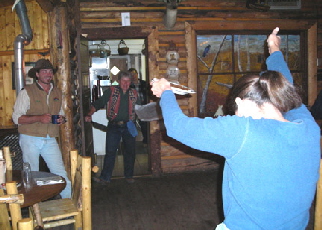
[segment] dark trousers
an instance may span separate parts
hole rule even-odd
[[[140,125],[143,138],[142,142],[145,144],[147,144],[148,128],[148,122],[139,120],[139,125]]]
[[[120,144],[121,138],[124,146],[123,158],[124,166],[124,174],[125,178],[131,178],[133,177],[135,158],[135,142],[136,142],[135,138],[130,134],[126,125],[109,124],[106,134],[106,154],[104,158],[104,162],[102,171],[100,176],[103,180],[110,181],[114,169],[115,161],[116,154]]]

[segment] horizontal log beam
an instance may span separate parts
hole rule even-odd
[[[179,64],[181,62],[187,62],[187,58],[181,58],[180,56],[179,60]],[[159,58],[159,62],[166,62],[167,61],[166,58]]]
[[[165,35],[185,35],[185,31],[184,30],[176,31],[161,31],[160,29],[159,34],[160,36]]]
[[[49,56],[50,53],[50,49],[41,49],[37,50],[24,50],[24,54],[37,54],[42,55],[39,53],[48,53]],[[14,55],[14,50],[10,50],[6,51],[0,51],[0,56],[7,56]]]
[[[161,43],[160,42],[159,47],[169,47],[169,43]],[[184,47],[187,45],[183,44],[180,44],[176,43],[176,47]]]
[[[104,28],[104,30],[101,29],[103,28],[97,28],[91,27],[82,29],[82,34],[88,34],[87,39],[90,40],[94,40],[113,39],[119,39],[122,34],[132,39],[139,38],[144,38],[148,36],[150,34],[154,27],[152,26],[148,26],[144,27],[144,26],[139,27],[133,26],[129,26],[131,27],[114,27]]]
[[[251,18],[253,19],[245,18],[217,18],[207,17],[205,18],[177,18],[177,22],[181,22],[192,21],[195,23],[202,22],[202,23],[207,22],[244,22],[242,23],[249,22],[250,24],[254,23],[273,22],[275,23],[289,25],[291,22],[295,29],[297,25],[306,25],[308,24],[308,20],[289,19],[283,19],[282,21],[278,18],[274,19],[268,18]],[[122,22],[122,18],[104,19],[93,18],[91,19],[81,19],[81,23],[120,23]],[[163,23],[164,19],[162,18],[131,18],[131,22],[136,23],[152,23],[150,22],[159,23]],[[204,26],[213,26],[213,25],[209,23]],[[313,23],[312,19],[312,23],[309,23],[310,27]]]
[[[81,19],[81,22],[84,23],[120,23],[122,22],[122,18],[120,16],[119,18],[105,19],[107,18],[102,19],[98,18],[92,19]],[[164,19],[162,18],[131,18],[130,21],[133,22],[163,22]]]
[[[157,7],[96,7],[98,8],[92,7],[82,7],[81,6],[80,11],[84,12],[107,11],[112,11],[116,12],[129,11],[165,11],[166,9],[166,5],[163,6]],[[181,6],[177,7],[178,11],[182,10],[197,11],[214,11],[212,10],[221,11],[242,11],[249,10],[245,7],[179,7]]]
[[[98,8],[92,7],[81,7],[80,10],[81,12],[88,11],[86,12],[104,11],[115,11],[119,12],[126,11],[126,12],[131,11],[151,11],[162,10],[166,10],[166,6],[162,7],[96,7]]]
[[[167,74],[167,69],[161,70],[160,68],[159,73],[162,74]],[[187,74],[187,70],[180,70],[180,74]]]
[[[314,23],[314,21],[306,20],[290,20],[270,19],[264,20],[266,19],[256,20],[243,19],[237,20],[227,19],[225,20],[212,20],[213,23],[206,23],[202,21],[197,21],[191,22],[191,27],[195,30],[239,30],[243,29],[252,30],[270,30],[278,25],[281,30],[306,30],[310,28]],[[243,24],[235,23],[239,21]]]

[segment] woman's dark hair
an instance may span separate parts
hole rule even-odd
[[[234,85],[230,92],[227,102],[227,107],[229,114],[234,114],[238,108],[234,100],[238,97],[242,99],[248,99],[255,102],[259,107],[268,102],[275,106],[278,110],[282,112],[286,112],[290,110],[298,107],[302,104],[302,100],[297,90],[292,83],[290,83],[280,72],[268,70],[263,72],[259,75],[246,75],[240,78]]]

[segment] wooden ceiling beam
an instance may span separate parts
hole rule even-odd
[[[6,0],[2,1],[0,1],[0,7],[4,7],[11,6],[15,3],[14,2],[13,0],[4,1]]]
[[[100,28],[82,29],[82,34],[87,34],[87,39],[90,40],[94,40],[113,39],[126,38],[137,39],[141,39],[147,37],[153,28],[153,27],[148,26],[146,27],[122,27],[104,28],[104,31]]]
[[[40,6],[45,12],[49,12],[53,10],[54,7],[66,2],[66,0],[36,0],[37,2]],[[6,7],[13,6],[15,0],[0,0],[0,8],[2,7]],[[33,0],[24,0],[25,3],[32,1]]]
[[[47,13],[52,11],[53,10],[55,5],[57,5],[58,2],[60,2],[60,0],[37,0],[38,3],[44,12],[45,11]]]

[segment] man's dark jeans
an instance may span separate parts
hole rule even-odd
[[[129,132],[126,123],[123,125],[109,124],[106,134],[106,154],[104,160],[103,168],[101,173],[100,178],[106,181],[110,181],[114,167],[116,154],[122,137],[123,144],[124,148],[123,156],[124,168],[124,174],[125,178],[131,178],[133,177],[135,158],[135,145],[136,139]]]

